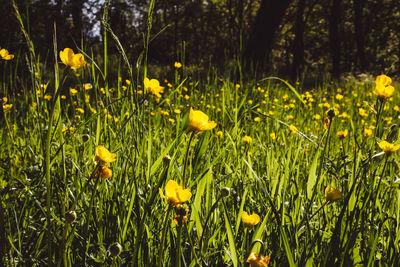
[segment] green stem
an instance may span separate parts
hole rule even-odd
[[[189,154],[190,146],[192,141],[195,134],[196,133],[192,132],[187,146],[184,162],[184,166],[182,180],[182,187],[185,188],[186,186],[186,176],[187,166]]]
[[[242,245],[242,256],[244,262],[246,258],[246,256],[248,253],[248,240],[247,242],[248,236],[248,229],[246,226],[245,230],[245,234],[244,239]]]
[[[49,122],[47,126],[47,133],[45,147],[45,164],[46,184],[46,188],[47,192],[46,197],[46,225],[47,229],[46,230],[48,249],[48,264],[52,266],[52,252],[51,245],[52,247],[51,222],[51,208],[52,200],[51,187],[50,158],[50,152],[51,142],[53,119],[54,107],[52,111],[50,114],[50,118]]]
[[[188,240],[191,247],[192,252],[195,258],[197,265],[201,266],[200,261],[196,253],[195,249],[194,244],[189,233],[189,231],[186,223],[185,226],[185,230],[188,237]]]
[[[321,207],[315,212],[313,213],[309,219],[309,222],[325,205],[332,202],[326,201],[325,201]]]
[[[168,218],[171,211],[171,206],[169,206],[163,223],[164,227],[162,233],[160,246],[159,250],[158,267],[162,267],[163,265],[163,259],[164,245],[166,236],[167,226]]]
[[[177,244],[176,253],[176,259],[177,263],[176,265],[177,267],[181,267],[181,238],[182,226],[177,225],[177,237],[176,246]]]
[[[388,160],[389,157],[385,155],[385,161],[384,166],[382,170],[381,175],[380,175],[377,187],[374,191],[375,193],[372,205],[375,206],[376,202],[376,200],[379,194],[379,190],[381,182],[383,179],[384,173]],[[372,218],[375,218],[374,213],[375,213],[375,209],[372,209],[373,213],[372,211]]]

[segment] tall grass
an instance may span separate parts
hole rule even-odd
[[[326,83],[317,88],[302,88],[275,77],[259,80],[226,78],[220,79],[218,71],[209,71],[206,79],[194,80],[184,68],[173,70],[171,76],[154,77],[147,63],[148,46],[154,36],[151,31],[152,0],[149,9],[148,30],[145,35],[143,54],[138,56],[138,65],[132,66],[121,44],[108,23],[106,0],[103,66],[94,60],[94,55],[80,47],[73,50],[83,52],[89,65],[75,71],[60,63],[59,53],[64,47],[57,40],[54,28],[54,68],[39,68],[40,63],[15,4],[15,11],[29,48],[26,58],[31,74],[31,81],[19,84],[18,69],[14,64],[25,59],[25,55],[19,55],[12,61],[0,61],[6,65],[1,91],[3,115],[1,119],[0,175],[0,252],[3,265],[112,266],[220,266],[225,265],[244,266],[251,252],[271,257],[272,266],[382,265],[395,266],[399,264],[399,228],[400,204],[398,154],[386,155],[376,144],[382,140],[398,144],[398,93],[386,101],[380,101],[373,93],[373,81],[346,80],[336,86]],[[177,213],[159,194],[169,180],[175,180],[194,194],[187,203],[189,211],[188,221],[177,225],[173,220]],[[218,126],[214,129],[197,134],[187,132],[190,107],[204,111]],[[93,161],[98,144],[117,154],[117,160],[109,164],[113,174],[109,179],[95,178],[99,168]],[[159,79],[165,88],[161,100],[147,93],[142,81],[145,77]],[[252,228],[243,227],[242,211],[259,214],[261,221]],[[333,203],[324,198],[324,190],[329,185],[341,191],[343,198]],[[121,62],[111,65],[107,49],[111,42],[120,50]],[[337,132],[346,129],[350,132],[343,140],[339,139]],[[120,79],[111,79],[110,70],[118,70]],[[253,142],[243,142],[243,136],[250,136]],[[92,85],[85,88],[84,82]]]

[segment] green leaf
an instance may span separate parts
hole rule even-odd
[[[227,233],[229,244],[229,250],[230,254],[228,254],[230,257],[233,263],[233,266],[236,267],[238,266],[238,262],[235,244],[234,238],[229,220],[228,220],[226,208],[225,207],[224,212],[225,226]]]
[[[316,174],[318,162],[319,162],[320,152],[318,151],[315,156],[312,163],[309,173],[309,175],[307,183],[307,196],[310,200],[311,199],[314,187],[316,183],[317,178]]]

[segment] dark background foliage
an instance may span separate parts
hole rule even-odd
[[[212,64],[219,66],[236,65],[241,64],[245,70],[258,70],[258,73],[274,73],[295,79],[306,73],[321,74],[329,72],[334,78],[347,73],[357,74],[367,72],[376,74],[385,73],[393,76],[399,74],[400,40],[400,6],[397,0],[332,0],[326,1],[304,0],[156,0],[151,33],[154,36],[160,33],[150,44],[149,62],[158,65],[171,65],[175,60],[198,66]],[[100,54],[102,47],[101,43],[103,33],[101,20],[104,8],[104,0],[16,0],[36,49],[42,58],[47,58],[52,47],[53,26],[56,22],[58,44],[60,48],[69,47],[80,47],[89,53]],[[147,15],[149,0],[110,0],[109,23],[132,61],[136,60],[143,49],[143,41],[147,26]],[[13,11],[10,0],[0,0],[0,46],[5,47],[14,53],[21,52],[26,48]],[[119,53],[113,44],[109,42],[109,53]]]

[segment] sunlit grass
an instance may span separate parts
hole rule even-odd
[[[35,58],[33,45],[30,50],[32,79],[15,86],[15,81],[21,80],[14,68],[21,55],[10,58],[12,47],[1,61],[4,78],[0,88],[2,113],[0,133],[3,142],[0,148],[0,238],[2,263],[9,266],[58,264],[66,266],[97,265],[137,265],[150,266],[199,265],[220,266],[224,264],[243,266],[248,262],[274,266],[367,265],[381,264],[396,265],[399,261],[399,227],[400,205],[398,154],[398,133],[399,105],[398,86],[385,76],[362,81],[355,78],[344,80],[335,85],[326,83],[311,89],[275,77],[259,80],[236,81],[232,78],[220,78],[218,73],[210,71],[206,79],[195,80],[186,73],[183,63],[171,62],[171,75],[155,77],[148,65],[132,68],[127,58],[123,58],[118,67],[107,65],[107,50],[103,56],[103,66],[87,51],[76,48],[74,54],[55,43],[53,50],[56,59],[54,68],[42,68]],[[109,78],[110,69],[118,69],[118,78]]]

